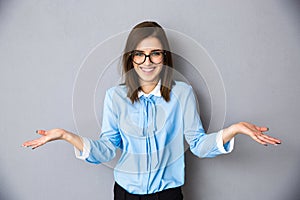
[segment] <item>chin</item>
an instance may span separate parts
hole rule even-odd
[[[149,83],[158,82],[160,78],[158,77],[152,77],[154,78],[146,77],[139,77],[142,82]]]

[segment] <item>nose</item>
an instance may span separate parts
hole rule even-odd
[[[147,65],[151,65],[152,63],[150,60],[150,56],[146,56],[146,58],[144,64]]]

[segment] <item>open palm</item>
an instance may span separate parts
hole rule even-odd
[[[52,129],[47,131],[43,130],[37,130],[36,133],[40,134],[42,137],[39,138],[34,140],[27,141],[22,144],[22,146],[27,147],[32,147],[32,149],[34,149],[43,145],[51,141],[62,139],[63,133],[66,131],[62,129]]]

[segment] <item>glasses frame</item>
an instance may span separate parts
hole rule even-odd
[[[148,56],[150,62],[154,64],[162,64],[160,63],[164,62],[166,54],[166,52],[167,51],[158,49],[156,50],[152,50],[148,55],[143,52],[138,50],[134,50],[130,53],[130,57],[133,62],[138,65],[140,65],[144,63],[146,60]],[[153,62],[151,59],[151,54],[154,52],[159,52],[163,53],[163,57],[161,62],[157,63]],[[133,57],[135,52],[138,52],[144,55],[144,59],[143,62],[138,63],[134,61]]]

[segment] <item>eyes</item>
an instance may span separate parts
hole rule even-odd
[[[163,56],[163,51],[159,50],[154,50],[156,51],[151,51],[149,55],[148,56],[153,57],[162,56]],[[147,56],[146,54],[142,52],[138,51],[134,51],[133,54],[134,57],[143,57]]]
[[[156,57],[159,56],[163,56],[163,52],[161,51],[154,51],[150,53],[150,56]]]
[[[144,53],[140,52],[135,52],[131,55],[133,55],[133,57],[141,57],[145,55]]]

